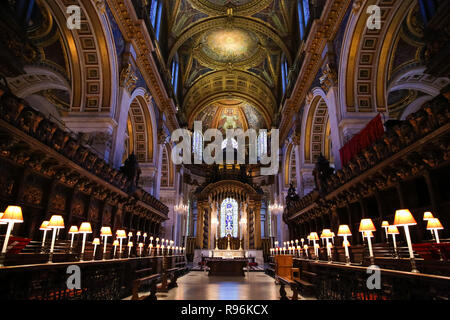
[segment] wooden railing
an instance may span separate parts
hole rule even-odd
[[[20,266],[12,266],[0,268],[0,300],[113,300],[122,299],[132,295],[133,282],[137,278],[136,270],[151,269],[152,274],[163,274],[165,269],[185,267],[185,256],[159,256],[157,257],[148,257],[99,261],[79,262],[51,263]],[[68,267],[75,266],[80,267],[80,288],[69,288],[66,282],[73,283],[70,277],[74,274]]]
[[[315,276],[307,280],[314,282],[316,298],[328,300],[413,300],[417,299],[424,300],[448,300],[450,297],[450,277],[384,269],[380,268],[379,273],[380,286],[377,289],[376,281],[368,278],[374,275],[374,271],[369,271],[367,267],[323,262],[325,261],[314,261],[296,258],[294,261],[294,267],[300,268],[300,272],[306,272]]]

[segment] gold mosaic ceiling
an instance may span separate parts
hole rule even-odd
[[[233,113],[225,101],[232,101],[240,105],[234,109],[240,127],[270,127],[279,103],[280,95],[280,62],[283,55],[291,64],[290,35],[295,23],[295,1],[284,0],[169,0],[168,12],[172,14],[170,27],[168,67],[174,58],[179,61],[182,83],[179,94],[182,114],[190,126],[207,113],[211,118],[218,119],[226,112]],[[219,127],[219,121],[210,121],[207,126]]]

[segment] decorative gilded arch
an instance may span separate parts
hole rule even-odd
[[[106,38],[109,31],[105,25],[105,21],[102,17],[105,13],[101,6],[95,6],[90,0],[79,0],[75,2],[64,0],[46,2],[50,9],[54,18],[60,29],[65,47],[68,54],[72,87],[71,112],[93,112],[112,113],[114,110],[110,107],[115,105],[113,100],[114,64],[110,59],[116,55],[111,41]],[[78,4],[81,9],[81,28],[71,30],[66,27],[67,18],[66,7],[73,4]]]
[[[173,187],[174,185],[174,166],[171,157],[171,150],[169,146],[168,145],[164,145],[162,155],[161,179],[161,187]]]
[[[322,153],[329,161],[331,156],[330,147],[331,147],[330,134],[330,125],[327,104],[321,96],[315,96],[312,101],[306,115],[306,120],[304,142],[304,159],[305,163],[315,163],[317,158]]]
[[[221,16],[204,19],[191,25],[185,30],[182,33],[175,42],[171,48],[167,62],[167,66],[169,67],[175,54],[178,50],[186,41],[195,37],[195,36],[208,30],[220,27],[229,26],[241,28],[263,35],[272,39],[285,54],[289,65],[292,65],[292,58],[289,50],[274,28],[269,24],[246,17],[232,16],[233,17]]]
[[[132,101],[129,108],[127,126],[129,137],[129,144],[136,156],[139,162],[152,162],[154,154],[154,130],[148,104],[143,96],[136,96]]]
[[[339,82],[345,86],[341,90],[341,105],[346,106],[346,112],[387,112],[387,101],[386,92],[391,52],[395,48],[393,44],[402,22],[408,12],[416,2],[412,0],[396,1],[389,2],[376,0],[369,0],[359,10],[358,15],[351,18],[347,28],[342,49],[345,54],[341,56],[340,71],[341,77]],[[367,8],[371,5],[377,5],[381,8],[382,20],[381,29],[367,30]]]
[[[259,110],[267,122],[270,126],[273,113],[276,108],[276,101],[270,88],[261,80],[250,73],[236,70],[232,73],[223,70],[221,71],[213,72],[206,75],[197,80],[189,90],[186,95],[184,101],[184,107],[188,116],[188,122],[191,126],[196,114],[202,110],[207,105],[224,98],[239,98],[252,104]]]
[[[223,15],[227,14],[227,10],[232,7],[233,11],[233,14],[245,16],[249,16],[254,14],[266,8],[274,0],[252,0],[240,5],[227,6],[219,5],[207,0],[189,0],[193,7],[202,12],[209,15]]]

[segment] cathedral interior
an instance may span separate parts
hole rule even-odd
[[[450,30],[450,1],[441,0],[6,0],[0,2],[0,241],[0,296],[2,300],[195,299],[257,299],[382,300],[413,299],[448,300],[450,296]],[[238,278],[237,295],[221,293],[221,276]],[[82,269],[81,283],[68,288],[66,267],[75,265]],[[381,271],[382,281],[375,289],[365,284],[371,267]],[[260,284],[261,290],[246,291],[245,281]]]

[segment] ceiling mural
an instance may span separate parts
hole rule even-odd
[[[279,66],[284,56],[290,66],[292,62],[290,37],[295,20],[295,2],[288,0],[170,0],[168,11],[170,17],[168,68],[174,59],[179,61],[181,74],[180,99],[181,110],[190,127],[193,121],[205,117],[210,126],[247,126],[266,127],[274,117],[281,99],[281,72]],[[208,108],[219,108],[226,99],[240,102],[239,107],[227,108],[221,116],[217,110],[209,112]],[[217,120],[223,115],[222,122]]]

